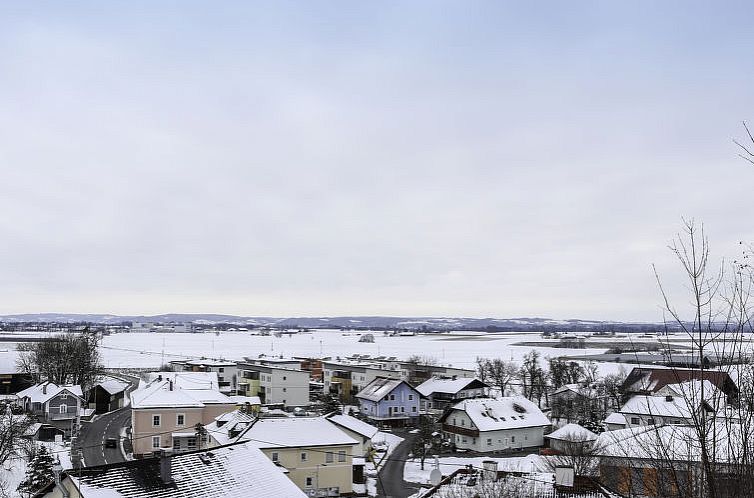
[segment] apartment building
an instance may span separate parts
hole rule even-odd
[[[323,370],[324,391],[337,396],[344,403],[355,403],[355,395],[378,377],[388,377],[398,379],[403,378],[400,370],[389,370],[378,364],[364,361],[352,360],[333,360],[322,362]]]
[[[296,369],[267,364],[251,363],[245,362],[238,364],[238,393],[244,396],[258,396],[262,404],[280,404],[293,407],[309,405],[309,388],[310,376],[309,372]]]
[[[182,374],[173,372],[166,372],[171,376],[165,377],[158,373],[153,380],[141,383],[138,389],[130,393],[132,420],[132,439],[134,456],[138,458],[153,455],[163,449],[171,449],[178,452],[199,449],[205,441],[197,437],[196,424],[209,425],[220,415],[235,410],[236,406],[232,400],[217,390],[216,385],[198,380],[197,373]]]

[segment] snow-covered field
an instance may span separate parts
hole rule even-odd
[[[387,337],[378,331],[372,331],[375,343],[359,343],[360,333],[335,330],[315,330],[311,332],[279,337],[254,335],[248,332],[231,331],[227,332],[190,334],[172,333],[121,333],[103,337],[102,356],[106,367],[119,368],[156,368],[163,363],[175,359],[207,357],[239,360],[260,355],[307,356],[321,356],[342,357],[358,354],[393,356],[403,359],[415,354],[433,357],[441,364],[473,369],[477,357],[500,358],[519,361],[533,349],[539,350],[543,357],[604,353],[606,348],[575,349],[552,347],[547,344],[557,345],[557,339],[544,340],[535,332],[504,333],[458,332],[447,334]],[[0,345],[0,367],[13,364],[16,358],[15,343],[8,342]],[[605,375],[623,369],[630,370],[630,365],[614,363],[598,363],[600,374]],[[598,338],[601,343],[626,341],[626,337]],[[513,346],[514,343],[535,341],[542,344],[535,346]],[[653,341],[649,338],[635,336],[634,340]]]
[[[541,340],[538,333],[492,334],[466,332],[462,335],[423,335],[396,337],[388,337],[374,331],[375,343],[359,343],[360,334],[330,330],[317,330],[312,332],[280,337],[254,335],[242,332],[223,332],[217,335],[211,333],[195,334],[116,334],[104,337],[102,353],[106,367],[157,367],[164,361],[189,357],[205,357],[241,360],[244,356],[255,357],[261,354],[291,356],[320,356],[343,357],[355,354],[383,355],[404,358],[416,354],[434,357],[442,364],[463,368],[474,369],[476,357],[498,357],[520,361],[533,348],[528,346],[512,346],[513,343],[529,340]],[[604,352],[606,349],[574,349],[537,346],[543,357]]]

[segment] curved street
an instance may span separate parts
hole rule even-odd
[[[403,480],[404,466],[409,454],[411,453],[412,441],[415,436],[407,432],[401,432],[400,436],[405,438],[393,451],[379,472],[378,487],[378,496],[384,498],[405,498],[414,494],[420,489],[420,485],[416,483],[410,483]]]
[[[84,462],[87,467],[121,462],[125,461],[121,448],[122,443],[120,435],[122,428],[130,426],[131,416],[130,406],[126,406],[102,415],[92,422],[82,422],[81,431],[79,438],[79,447],[83,449]],[[108,437],[118,439],[118,445],[114,448],[105,448],[105,441]]]

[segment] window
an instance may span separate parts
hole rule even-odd
[[[631,424],[635,425],[639,425],[639,418],[637,417],[632,417],[631,420]]]
[[[647,420],[647,424],[650,425],[654,425],[654,419],[652,418],[648,418]]]
[[[672,419],[672,424],[679,424],[680,422],[679,420],[675,419],[673,421]]]
[[[400,408],[402,413],[405,412],[405,407],[401,406]]]
[[[220,373],[223,373],[224,372],[224,368],[222,367],[220,367],[219,370]]]
[[[346,451],[342,450],[341,449],[338,453],[338,461],[341,462],[345,462],[346,460]]]
[[[287,392],[287,388],[284,387],[282,388],[283,392]]]
[[[181,447],[180,438],[174,438],[173,441],[173,449],[176,450],[180,450]]]
[[[390,398],[391,402],[393,400],[395,400],[395,396],[394,394],[390,394]]]
[[[492,444],[492,440],[493,439],[489,438],[487,440],[487,446],[491,446]]]
[[[153,419],[152,423],[153,427],[159,427],[161,424],[161,415],[153,415]]]
[[[305,485],[308,487],[311,487],[313,484],[313,478],[311,477],[306,477],[305,481]]]
[[[467,442],[467,440],[465,436],[462,437],[462,442],[465,443]]]
[[[159,448],[160,446],[160,437],[158,436],[153,436],[152,439],[152,447],[155,448]]]
[[[283,376],[283,381],[287,380],[287,377],[285,376]]]
[[[511,436],[511,443],[515,443],[515,436]]]
[[[176,419],[176,424],[177,426],[181,426],[185,425],[185,414],[177,414]]]
[[[465,420],[463,419],[461,419],[461,426],[465,426]]]
[[[416,412],[417,411],[417,407],[416,406],[412,406],[412,412]]]
[[[327,451],[325,457],[325,462],[328,463],[333,463],[334,459],[334,455],[333,452],[329,451]]]
[[[196,449],[197,445],[197,441],[195,437],[190,437],[192,438],[187,438],[187,447],[189,450],[193,450]]]
[[[300,454],[300,458],[302,462],[306,462],[308,457],[308,456],[306,452],[301,452]]]
[[[62,403],[59,407],[59,413],[61,414],[63,414],[67,413],[68,409],[67,405],[63,404]]]
[[[452,421],[452,425],[457,425],[456,418],[453,418]]]
[[[279,461],[279,453],[277,452],[272,452],[271,460],[275,463],[278,463]]]
[[[414,398],[413,394],[409,394],[408,396],[408,400],[413,400]]]
[[[68,398],[68,394],[66,393],[61,393],[59,397],[61,398],[59,399],[66,400]]]

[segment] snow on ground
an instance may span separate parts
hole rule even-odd
[[[477,470],[482,469],[484,460],[493,460],[498,462],[498,470],[503,470],[519,472],[547,472],[549,468],[539,455],[533,454],[520,457],[497,458],[483,457],[445,457],[439,458],[439,468],[443,475],[448,475],[457,469],[471,465]],[[425,460],[424,470],[421,470],[421,464],[418,458],[406,462],[404,466],[404,481],[413,482],[423,484],[428,484],[431,471],[435,466],[435,459],[430,457]]]
[[[244,356],[255,357],[261,354],[291,356],[321,356],[343,357],[357,354],[382,355],[406,358],[420,350],[424,355],[435,357],[441,364],[451,364],[456,367],[474,369],[476,365],[475,361],[478,356],[512,359],[520,362],[533,348],[529,346],[510,346],[515,342],[541,340],[539,333],[498,334],[476,333],[424,335],[387,337],[378,331],[369,332],[375,336],[375,343],[358,343],[361,334],[334,330],[316,330],[311,332],[279,337],[255,335],[243,332],[222,332],[218,335],[211,333],[188,334],[174,333],[122,333],[105,336],[102,341],[102,355],[106,366],[117,368],[139,367],[146,368],[159,366],[163,361],[192,357],[207,357],[241,360]],[[577,349],[537,346],[543,357],[582,354],[586,352],[603,353],[605,349]]]
[[[17,490],[18,485],[22,482],[25,476],[28,463],[24,458],[11,458],[0,468],[0,482],[9,498],[21,498],[21,494]],[[59,459],[61,465],[63,469],[72,469],[72,463],[70,457],[70,446],[64,443],[44,442],[36,442],[40,446],[46,446],[55,459]]]

